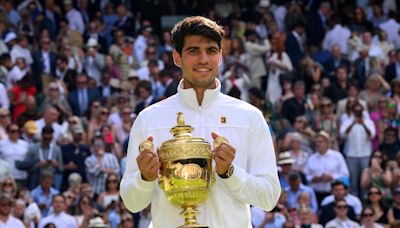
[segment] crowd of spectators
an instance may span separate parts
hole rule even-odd
[[[97,0],[0,0],[0,227],[147,227],[151,219],[151,205],[139,213],[133,214],[126,209],[119,196],[119,181],[125,170],[127,145],[131,127],[137,115],[145,108],[176,93],[176,88],[181,78],[181,71],[173,64],[170,30],[166,22],[180,16],[203,15],[223,25],[226,35],[222,43],[223,57],[218,78],[222,86],[222,92],[250,103],[261,110],[270,127],[273,136],[282,190],[281,198],[273,211],[269,212],[253,207],[251,211],[254,227],[365,227],[400,226],[400,88],[400,2],[396,0],[275,0],[200,0],[119,1]]]

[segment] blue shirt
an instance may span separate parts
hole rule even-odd
[[[39,184],[39,186],[32,190],[31,194],[34,201],[34,203],[35,201],[38,205],[43,204],[47,206],[43,209],[41,209],[41,211],[43,218],[47,216],[52,203],[52,199],[55,195],[59,194],[59,191],[52,187],[51,186],[50,191],[48,195],[45,195],[41,186]]]
[[[314,214],[315,213],[318,211],[318,205],[316,197],[314,190],[310,187],[302,184],[300,184],[299,189],[295,192],[292,191],[290,187],[291,186],[284,188],[288,195],[287,208],[297,208],[298,206],[298,196],[303,192],[307,192],[310,196],[311,205],[311,210]]]

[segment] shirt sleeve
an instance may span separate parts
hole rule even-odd
[[[131,130],[130,135],[128,146],[126,168],[125,172],[121,181],[120,188],[120,194],[123,201],[126,206],[130,211],[135,213],[140,211],[146,207],[151,203],[151,199],[155,186],[156,181],[151,181],[149,182],[142,179],[141,174],[136,161],[136,158],[139,152],[138,147],[141,142],[147,138],[142,131],[143,127],[143,122],[140,114],[135,121]]]
[[[231,193],[237,200],[268,210],[272,210],[275,206],[281,194],[281,188],[277,173],[277,167],[274,148],[270,132],[261,112],[257,112],[257,116],[252,121],[252,129],[248,137],[247,151],[248,157],[246,170],[237,166],[235,166],[233,174],[230,178],[224,179],[221,178],[222,182],[227,186]]]

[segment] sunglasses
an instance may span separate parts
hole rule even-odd
[[[99,114],[104,115],[109,115],[109,112],[102,112]]]
[[[18,133],[20,131],[17,129],[12,129],[8,132],[13,133]]]
[[[373,191],[369,192],[369,195],[381,195],[381,193],[377,191]]]
[[[109,180],[106,182],[111,183],[117,183],[119,181],[117,180]]]
[[[1,185],[6,186],[13,186],[13,183],[9,182],[5,182]]]
[[[332,105],[330,104],[321,104],[322,109],[323,108],[326,107],[330,107]]]
[[[12,205],[12,203],[7,203],[3,204],[0,204],[1,207],[11,207]]]
[[[2,114],[1,116],[0,114],[0,118],[5,118],[10,116],[10,114]]]
[[[347,205],[337,205],[336,208],[341,209],[347,208]]]
[[[373,155],[373,158],[382,158],[382,155]]]
[[[122,220],[123,223],[127,222],[131,222],[133,220],[131,218],[127,218]]]
[[[366,217],[373,217],[373,213],[365,213],[361,216]]]

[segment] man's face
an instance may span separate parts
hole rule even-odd
[[[64,209],[64,204],[65,202],[63,197],[61,196],[57,196],[55,197],[54,198],[52,204],[54,212],[56,213],[54,214],[57,214],[63,211]]]
[[[42,134],[42,142],[47,145],[51,142],[53,138],[53,134],[49,133],[44,133],[46,134]]]
[[[289,184],[292,190],[297,190],[299,188],[300,184],[300,179],[297,179],[293,180],[289,180]]]
[[[305,89],[304,85],[298,85],[296,86],[295,86],[293,91],[295,96],[296,97],[303,98],[304,96]]]
[[[4,216],[8,216],[11,212],[12,206],[12,202],[0,202],[0,215]]]
[[[45,179],[41,181],[41,186],[42,188],[48,190],[46,189],[50,189],[51,185],[52,187],[53,181],[51,178],[45,178]]]
[[[347,216],[347,206],[346,202],[342,201],[339,202],[338,201],[335,207],[336,216],[340,218],[343,218]]]
[[[346,194],[346,190],[344,186],[341,183],[340,185],[336,185],[334,188],[333,186],[332,193],[336,199],[342,199],[344,198]]]
[[[184,40],[184,45],[182,49],[182,54],[179,54],[175,49],[173,55],[175,64],[181,68],[184,80],[184,84],[185,88],[201,88],[205,89],[212,88],[216,88],[215,79],[218,74],[218,66],[221,60],[222,56],[221,51],[218,46],[216,42],[204,37],[196,35],[192,35],[190,36],[186,36]]]
[[[326,138],[321,137],[323,136],[318,136],[316,140],[316,150],[319,151],[326,151],[328,148],[328,144],[325,139]]]
[[[339,81],[345,81],[347,78],[347,74],[346,70],[342,68],[338,68],[337,73],[337,77]]]

